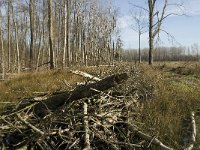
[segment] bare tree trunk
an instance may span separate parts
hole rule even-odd
[[[44,50],[46,45],[45,38],[45,10],[43,10],[42,17],[42,36],[43,34],[42,38],[43,48],[42,46],[42,50],[41,54],[42,52],[41,60],[41,64],[44,64],[45,57],[44,59],[45,54],[45,50]],[[44,9],[45,7],[45,0],[43,0],[43,5],[42,3]]]
[[[11,5],[12,9],[13,23],[14,23],[15,33],[16,47],[17,58],[16,56],[17,63],[17,71],[19,75],[21,70],[20,56],[19,47],[18,32],[18,28],[15,18],[13,9],[13,5],[12,7]]]
[[[80,10],[78,11],[77,18],[76,18],[76,22],[77,22],[77,33],[76,33],[76,48],[77,48],[77,53],[79,53],[80,52],[80,26],[81,26],[80,23],[79,19],[80,19],[79,17],[80,17],[80,12],[79,12]],[[76,56],[77,58],[76,58],[76,61],[78,62],[79,60],[78,54],[77,54],[77,56]],[[80,9],[80,8],[79,8]]]
[[[53,33],[52,18],[52,0],[48,0],[48,21],[49,35],[49,41],[50,55],[50,69],[54,69],[54,63],[53,60],[54,62],[53,49]]]
[[[115,42],[113,40],[113,43],[112,52],[113,50],[112,55],[112,65],[114,65],[114,61],[115,53]]]
[[[9,0],[8,1],[8,11],[7,9],[8,15],[7,21],[8,35],[8,69],[10,72],[11,66],[10,67],[11,64],[11,47],[10,42],[11,44],[10,31],[10,15],[11,3],[10,5],[11,1]]]
[[[73,6],[74,4],[73,8],[74,6],[73,19],[73,29],[72,34],[73,32],[72,41],[71,45],[72,43],[72,49],[71,47],[72,51],[71,54],[72,52],[72,65],[76,64],[77,50],[76,44],[77,38],[77,30],[78,26],[77,22],[76,18],[77,20],[76,16],[77,18],[77,10],[78,12],[77,8],[77,4],[76,0],[74,0]]]
[[[30,0],[29,5],[30,22],[30,30],[31,38],[30,49],[29,62],[29,66],[32,70],[32,64],[33,66],[32,62],[33,64],[32,60],[33,62],[33,58],[34,44],[35,40],[34,33],[35,35],[34,31],[35,33],[35,29],[34,25],[35,23],[34,19],[35,21],[34,12],[35,14],[34,7],[35,2],[34,0]]]
[[[70,10],[71,5],[71,1],[69,0],[67,0],[67,50],[68,60],[67,64],[69,67],[72,59],[71,56],[71,52],[70,37],[70,28],[71,24],[70,26],[71,20],[70,18],[71,14],[71,8]]]
[[[138,59],[139,63],[141,63],[141,34],[140,30],[138,36],[139,34],[139,46],[138,53],[139,59],[138,57],[139,61]]]
[[[59,49],[61,49],[62,37],[63,33],[62,35],[62,16],[63,18],[62,13],[63,9],[62,11],[61,1],[59,5],[61,5],[57,7],[59,7],[58,10],[58,23],[59,21],[58,26],[58,31],[57,44],[56,59],[56,63],[57,67],[60,67],[60,61],[62,61],[62,57],[60,57],[61,50]]]
[[[2,73],[2,78],[4,81],[6,74],[5,65],[5,61],[4,46],[3,36],[2,27],[2,18],[1,9],[0,11],[0,33],[1,43],[2,55],[1,59]]]
[[[66,1],[64,1],[64,38],[63,53],[62,67],[63,69],[66,65],[66,52],[67,38],[66,40],[67,34],[67,26],[66,28],[67,24],[67,10]]]
[[[40,60],[41,52],[42,48],[42,44],[43,44],[45,43],[42,43],[43,33],[41,30],[40,40],[38,53],[37,57],[36,68],[36,72],[38,72],[38,69],[40,68],[38,68]]]
[[[155,8],[157,0],[148,0],[148,4],[149,10],[148,9],[149,17],[149,65],[152,65],[153,63],[154,44],[154,38],[159,34],[161,26],[163,22],[163,20],[167,18],[169,16],[174,14],[172,13],[166,15],[165,12],[166,14],[166,9],[168,5],[168,0],[165,0],[164,3],[163,7],[162,8],[161,14],[159,17],[159,11],[156,11],[155,13],[156,6]],[[154,23],[154,19],[156,18],[156,16],[158,21]],[[178,5],[180,4],[175,4]]]
[[[27,54],[26,45],[27,47],[26,43],[26,39],[24,38],[23,47],[23,54],[22,54],[24,59],[23,62],[23,66],[27,66],[26,56]],[[27,33],[28,29],[27,27],[24,32],[24,37],[26,37],[27,37]],[[26,25],[27,26],[28,26],[28,22],[26,17],[25,16],[24,21]],[[22,59],[22,58],[21,57],[21,59]]]
[[[153,12],[154,8],[154,2],[151,1],[153,0],[148,0],[149,12],[149,65],[152,65],[153,61],[153,57],[154,43],[153,28],[153,16],[154,14],[153,15],[154,10]]]
[[[82,36],[83,40],[83,61],[85,66],[88,66],[88,61],[87,48],[87,38],[85,34],[85,29],[83,29],[83,38]]]
[[[16,36],[16,44],[17,58],[17,71],[19,75],[21,70],[20,56],[19,46],[18,33],[18,28],[16,22],[14,22],[15,26],[15,30],[16,34],[15,32]]]

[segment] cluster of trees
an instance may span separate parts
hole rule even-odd
[[[193,44],[189,47],[157,47],[154,52],[154,60],[157,61],[195,61],[199,60],[199,47],[197,43]],[[143,61],[148,61],[149,59],[149,49],[147,48],[143,48],[142,50],[141,48],[141,60],[137,60],[139,55],[137,49],[133,49],[123,50],[122,55],[122,60],[125,61],[138,61],[140,62],[142,60]]]
[[[112,63],[114,57],[121,46],[121,41],[116,28],[116,11],[113,6],[111,1],[106,0],[106,6],[104,0],[0,0],[0,49],[2,72],[20,72],[22,68],[39,69],[37,68],[45,64],[51,68],[60,67],[58,68],[63,68],[74,65],[97,65],[104,62]]]

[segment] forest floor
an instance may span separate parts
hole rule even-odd
[[[195,112],[195,118],[197,131],[196,140],[194,146],[195,150],[200,148],[200,81],[200,62],[160,62],[162,63],[157,63],[153,66],[149,66],[145,64],[124,63],[111,66],[91,67],[71,68],[73,70],[78,70],[86,72],[100,78],[103,78],[114,73],[127,72],[130,76],[131,79],[124,84],[116,88],[126,92],[127,98],[131,95],[133,97],[138,100],[139,109],[130,108],[130,111],[134,110],[134,113],[138,115],[131,116],[130,120],[143,132],[153,137],[157,138],[166,145],[175,149],[182,149],[184,132],[188,129],[183,129],[183,120],[189,116],[191,112]],[[51,71],[47,71],[36,73],[26,73],[17,76],[9,80],[0,82],[0,109],[2,110],[12,104],[16,104],[20,100],[29,97],[33,97],[45,93],[49,94],[62,91],[68,91],[74,89],[79,82],[87,82],[86,78],[74,74],[67,70],[55,70]],[[160,149],[153,146],[152,149]]]

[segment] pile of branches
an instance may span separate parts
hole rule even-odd
[[[134,125],[134,119],[140,111],[141,107],[137,97],[131,96],[127,96],[123,93],[113,90],[113,87],[124,82],[128,79],[127,73],[115,74],[101,79],[79,72],[73,72],[96,81],[94,82],[80,85],[73,89],[73,90],[30,98],[20,101],[18,105],[8,107],[1,113],[0,122],[0,149],[18,149],[24,147],[27,149],[37,150],[72,149],[82,149],[87,150],[94,149],[103,150],[112,149],[116,150],[121,149],[150,149],[151,145],[156,145],[163,149],[168,150],[172,149],[165,145],[154,136],[150,136],[142,132],[138,127]]]

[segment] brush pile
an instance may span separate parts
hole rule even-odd
[[[146,85],[149,90],[143,88],[142,91],[135,80],[136,75],[129,78],[127,73],[123,73],[119,74],[115,74],[101,79],[91,77],[93,76],[87,77],[95,80],[95,82],[79,85],[72,90],[47,95],[43,95],[22,100],[16,105],[11,105],[1,112],[0,123],[0,149],[18,149],[20,148],[37,150],[72,149],[82,149],[86,150],[95,149],[99,150],[116,149],[146,149],[150,148],[152,144],[159,146],[163,149],[170,149],[161,142],[154,136],[150,136],[142,132],[134,123],[136,119],[140,114],[143,107],[141,100],[146,100],[152,96],[152,87],[148,84]]]

